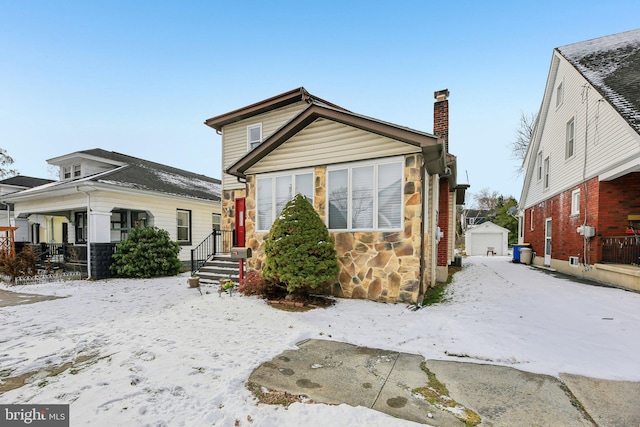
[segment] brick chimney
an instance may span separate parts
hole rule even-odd
[[[448,144],[448,137],[449,131],[448,120],[449,116],[448,105],[449,90],[447,89],[434,92],[434,97],[436,101],[434,105],[434,128],[433,132],[436,137],[444,138],[446,153],[449,153]]]

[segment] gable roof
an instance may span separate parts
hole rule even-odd
[[[469,229],[465,233],[476,234],[483,234],[499,232],[506,234],[510,234],[510,230],[509,230],[490,221],[486,221]]]
[[[204,123],[219,132],[221,131],[222,127],[231,123],[289,105],[301,101],[321,103],[334,108],[347,111],[341,107],[315,96],[310,94],[303,86],[289,91],[244,107],[207,119]]]
[[[221,201],[221,181],[217,179],[161,164],[115,152],[98,149],[90,149],[76,152],[50,160],[58,161],[63,158],[90,158],[98,161],[104,159],[111,164],[115,163],[114,168],[96,174],[63,181],[54,181],[50,183],[9,195],[9,197],[22,197],[60,189],[73,188],[81,184],[100,184],[125,190],[127,189],[147,191],[189,198],[216,201]]]
[[[309,106],[278,129],[254,149],[226,169],[227,173],[243,178],[246,171],[296,134],[319,118],[323,118],[407,143],[422,148],[427,166],[431,173],[444,173],[445,167],[445,148],[442,140],[431,134],[386,122],[350,112],[341,108],[337,108],[314,99],[309,99]]]
[[[559,47],[555,49],[574,66],[582,75],[618,112],[630,125],[636,132],[640,133],[640,28],[629,31]]]

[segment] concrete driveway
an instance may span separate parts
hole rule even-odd
[[[0,289],[0,308],[3,307],[30,304],[38,302],[62,298],[62,297],[32,294],[19,292],[9,291]]]

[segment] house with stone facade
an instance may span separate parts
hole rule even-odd
[[[566,273],[640,291],[640,90],[640,29],[621,33],[559,47],[554,50],[541,106],[525,160],[526,173],[519,206],[519,241],[529,243],[535,253],[534,264],[547,266]]]
[[[302,87],[208,119],[204,123],[222,135],[222,230],[234,230],[236,245],[251,248],[253,256],[247,260],[247,271],[260,271],[264,262],[264,241],[274,220],[287,202],[298,192],[307,197],[327,226],[336,246],[340,270],[332,289],[333,295],[382,301],[420,302],[425,290],[440,280],[446,280],[448,268],[453,259],[457,204],[462,203],[467,185],[458,185],[456,178],[456,157],[448,152],[448,90],[436,92],[433,133],[411,129],[355,113],[311,94]]]

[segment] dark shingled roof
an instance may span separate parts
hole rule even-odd
[[[49,183],[54,182],[53,180],[39,178],[19,175],[0,180],[0,184],[29,188],[35,187]]]
[[[630,31],[563,46],[557,49],[598,91],[621,115],[636,131],[640,134],[640,29]]]
[[[91,149],[77,152],[88,155],[123,163],[127,165],[88,177],[81,178],[77,180],[88,180],[122,187],[149,191],[207,200],[221,201],[221,180],[165,165],[118,153],[99,149]]]

